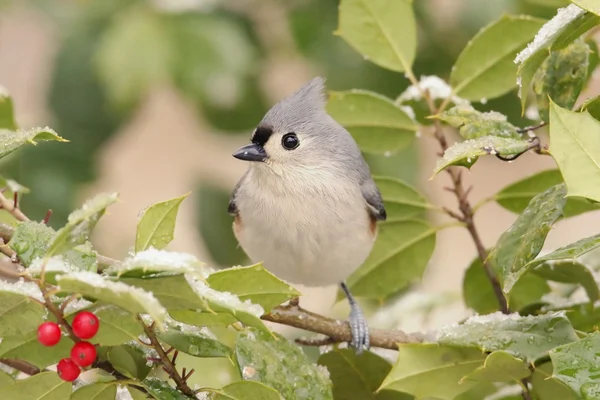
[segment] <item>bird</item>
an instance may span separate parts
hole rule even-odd
[[[251,135],[250,143],[236,150],[232,157],[248,162],[249,166],[234,188],[228,206],[228,213],[233,216],[234,235],[247,256],[255,263],[261,262],[265,268],[284,281],[311,287],[321,287],[335,284],[341,287],[350,305],[349,324],[352,336],[349,344],[358,355],[370,347],[369,328],[363,312],[346,284],[346,278],[362,265],[370,253],[377,236],[377,222],[386,220],[386,212],[381,194],[372,177],[369,167],[351,134],[326,111],[327,98],[324,77],[315,77],[268,110]]]

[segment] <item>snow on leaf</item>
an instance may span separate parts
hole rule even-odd
[[[495,111],[483,112],[479,112],[472,107],[467,105],[453,107],[441,114],[430,117],[439,119],[447,123],[456,128],[459,128],[459,132],[464,139],[472,139],[483,136],[495,136],[519,139],[523,139],[523,135],[518,132],[516,127],[507,121],[507,117],[504,115]]]
[[[154,277],[167,274],[175,274],[190,273],[204,278],[208,275],[209,269],[204,267],[205,264],[201,262],[194,256],[190,254],[149,248],[149,249],[136,253],[122,261],[111,266],[105,271],[105,274],[127,277]]]

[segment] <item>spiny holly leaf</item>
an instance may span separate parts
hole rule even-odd
[[[107,358],[108,360],[116,370],[132,379],[141,380],[145,379],[151,369],[147,364],[147,360],[146,357],[142,351],[131,346],[125,345],[120,345],[122,346],[110,347],[107,354]]]
[[[514,357],[509,353],[504,351],[495,351],[486,357],[484,365],[479,367],[461,379],[461,381],[469,380],[485,382],[519,382],[523,379],[529,377],[531,373],[527,364],[521,360]]]
[[[277,391],[270,387],[259,382],[249,381],[233,382],[219,390],[223,394],[213,394],[211,398],[209,395],[208,399],[213,400],[253,400],[257,399],[266,400],[284,400]]]
[[[536,275],[549,281],[580,284],[586,291],[590,302],[595,302],[600,298],[600,294],[597,282],[591,269],[584,265],[574,261],[547,261],[537,266],[531,271]]]
[[[244,381],[259,381],[275,389],[287,400],[333,400],[332,385],[325,368],[311,363],[299,347],[292,343],[282,336],[277,334],[272,335],[266,332],[249,328],[239,333],[235,348],[235,354],[239,370]]]
[[[177,215],[180,204],[190,193],[184,195],[167,201],[154,204],[146,209],[138,223],[137,227],[135,244],[134,248],[135,252],[146,250],[152,247],[156,249],[162,249],[168,245],[173,239],[173,234]]]
[[[23,335],[37,328],[37,326],[43,322],[46,314],[46,310],[39,302],[43,301],[42,293],[34,282],[26,282],[20,281],[12,283],[0,280],[0,337],[16,335]]]
[[[560,171],[555,169],[540,172],[507,186],[495,195],[494,198],[499,205],[508,210],[520,214],[525,209],[534,196],[558,184],[564,183]],[[572,197],[567,199],[563,212],[565,217],[570,217],[578,215],[582,213],[599,209],[599,206],[583,198]]]
[[[94,383],[85,385],[75,391],[70,398],[70,400],[114,400],[116,396],[117,392],[117,385],[110,383]]]
[[[391,100],[376,93],[360,90],[353,90],[346,92],[330,92],[327,107],[327,112],[350,132],[363,152],[374,154],[392,154],[405,148],[413,142],[418,126],[402,109]]]
[[[195,256],[185,253],[173,252],[151,248],[147,250],[141,251],[127,258],[122,262],[115,263],[104,271],[105,274],[118,277],[146,278],[173,275],[177,275],[185,273],[201,276],[205,275],[204,264],[198,260]]]
[[[523,139],[523,135],[517,131],[516,127],[507,121],[507,116],[494,111],[482,113],[467,105],[461,105],[452,108],[440,114],[430,117],[441,120],[456,128],[460,128],[459,132],[464,139],[473,139],[484,136],[494,136],[517,139]]]
[[[596,120],[587,112],[579,113],[566,110],[551,102],[550,107],[550,151],[559,167],[568,189],[568,196],[577,196],[586,198],[596,201],[600,201],[600,185],[596,184],[600,179],[600,155],[590,150],[600,148],[600,122]]]
[[[465,47],[457,59],[450,76],[450,82],[456,94],[468,100],[475,100],[495,98],[511,90],[516,86],[515,79],[517,68],[513,61],[518,51],[522,49],[534,36],[541,27],[545,21],[527,16],[521,16],[503,15],[500,19],[491,23],[480,30]]]
[[[504,293],[508,294],[521,275],[526,272],[525,266],[538,255],[543,246],[546,237],[555,221],[561,216],[565,201],[566,187],[562,184],[553,187],[539,194],[533,198],[526,209],[517,219],[510,228],[501,235],[496,246],[488,258],[492,264],[499,278]]]
[[[138,288],[119,282],[112,281],[97,274],[86,272],[76,272],[57,276],[57,281],[62,290],[78,293],[110,304],[114,304],[132,313],[145,313],[151,316],[160,328],[166,317],[167,313],[165,309],[156,298],[153,294]]]
[[[340,36],[352,47],[367,59],[384,68],[399,72],[411,71],[416,53],[416,25],[411,0],[399,0],[392,2],[385,0],[342,0],[339,9],[339,25],[335,34]]]
[[[0,86],[0,129],[4,129],[14,131],[18,129],[15,121],[14,116],[13,102],[7,90],[2,86]]]
[[[572,342],[578,339],[573,327],[563,313],[552,313],[535,316],[521,316],[517,314],[506,315],[499,312],[487,315],[470,317],[462,324],[445,327],[438,334],[438,343],[443,344],[467,347],[473,347],[485,352],[503,350],[519,358],[529,362],[545,354],[550,350],[560,345]]]
[[[400,344],[397,362],[382,383],[379,390],[393,390],[407,393],[413,395],[417,398],[433,398],[445,400],[452,400],[462,393],[476,386],[477,382],[467,381],[459,384],[461,378],[483,365],[484,357],[479,350],[434,344]],[[423,384],[423,382],[430,382],[436,384]]]
[[[38,141],[50,141],[67,142],[69,141],[57,135],[58,133],[47,127],[45,128],[34,128],[27,130],[16,130],[0,129],[0,158],[4,157],[27,143],[36,145]]]
[[[72,383],[61,380],[56,372],[42,372],[25,379],[19,380],[13,384],[5,387],[0,388],[3,398],[18,400],[24,399],[49,400],[62,400],[70,398],[72,390]]]
[[[464,166],[469,168],[477,161],[478,157],[486,155],[498,155],[506,158],[521,154],[531,149],[532,144],[531,140],[509,138],[497,136],[482,136],[474,139],[469,139],[462,142],[457,142],[445,151],[443,157],[438,160],[431,179],[441,171],[452,165]]]
[[[158,338],[165,343],[187,354],[197,357],[228,357],[232,351],[228,346],[218,341],[214,335],[206,328],[198,328],[190,325],[179,323],[175,321],[171,321],[167,326],[166,332],[158,333]]]
[[[550,352],[550,357],[554,366],[553,378],[563,382],[584,399],[595,400],[600,392],[600,376],[598,375],[600,362],[600,332],[594,332],[579,341],[561,346],[556,348]]]
[[[590,50],[588,45],[582,39],[578,39],[565,48],[551,53],[541,66],[534,77],[533,82],[533,86],[537,99],[537,104],[540,117],[543,121],[548,121],[549,115],[548,116],[549,99],[551,99],[558,105],[567,109],[572,109],[586,81],[589,59]]]
[[[300,296],[301,293],[269,272],[260,264],[244,267],[234,267],[221,270],[210,274],[207,278],[207,282],[211,288],[223,292],[229,292],[235,294],[243,301],[248,299],[253,303],[262,306],[267,312],[293,297]]]
[[[102,193],[87,201],[80,209],[76,210],[69,215],[67,224],[57,232],[50,244],[46,256],[50,257],[54,255],[63,253],[71,249],[88,241],[89,236],[99,220],[106,212],[106,208],[117,201],[118,197],[118,193]]]
[[[395,221],[391,220],[380,224],[377,238],[373,248],[367,259],[347,280],[348,287],[355,296],[377,299],[383,299],[400,291],[416,280],[420,279],[433,252],[436,240],[436,229],[423,222],[418,221],[402,220]],[[338,299],[343,298],[343,294],[339,291]],[[403,268],[397,268],[400,264]]]
[[[414,188],[408,184],[396,178],[383,176],[374,176],[373,178],[383,197],[388,219],[392,220],[405,219],[417,219],[423,216],[425,211],[431,207],[423,196]]]

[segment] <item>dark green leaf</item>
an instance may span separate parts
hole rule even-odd
[[[423,216],[424,213],[430,206],[422,195],[414,188],[408,184],[396,178],[384,176],[374,176],[373,178],[383,197],[388,219],[415,219]]]
[[[35,221],[26,221],[18,224],[12,237],[8,244],[17,254],[24,265],[29,266],[37,258],[43,257],[54,234],[54,230],[46,225]]]
[[[385,154],[390,155],[405,148],[411,144],[415,137],[418,126],[401,108],[388,98],[372,92],[356,90],[345,92],[330,92],[327,108],[327,112],[350,132],[363,152],[374,154]]]
[[[600,120],[600,96],[596,96],[588,99],[584,101],[584,102],[579,109],[580,112],[585,111],[589,112],[592,117],[597,120]]]
[[[483,366],[479,367],[461,379],[463,381],[468,380],[486,382],[509,382],[518,383],[523,379],[528,377],[531,373],[527,364],[521,360],[514,357],[509,353],[504,351],[495,351],[488,355]]]
[[[31,282],[18,282],[12,283],[0,281],[0,337],[25,334],[36,328],[42,323],[46,314],[45,308],[39,303],[33,300],[43,301],[41,292],[36,284]]]
[[[507,121],[507,116],[494,111],[482,113],[467,105],[460,105],[452,108],[442,113],[431,117],[443,121],[456,128],[460,128],[459,132],[464,139],[473,139],[485,136],[495,136],[516,139],[524,139],[523,134],[519,133],[516,127]]]
[[[553,378],[554,378],[564,383],[584,399],[596,399],[599,393],[600,385],[600,333],[595,332],[578,341],[556,348],[549,353],[554,367]]]
[[[462,324],[444,328],[438,335],[438,342],[442,344],[477,348],[486,352],[502,350],[510,353],[519,358],[529,362],[546,354],[550,350],[560,345],[572,342],[577,340],[577,335],[564,313],[552,313],[536,316],[521,316],[517,314],[505,315],[498,312],[488,315],[471,317]]]
[[[522,274],[526,272],[525,266],[538,255],[543,246],[546,237],[555,221],[561,216],[565,204],[566,186],[562,184],[553,187],[537,195],[533,198],[524,212],[517,219],[508,230],[501,235],[496,246],[488,258],[492,264],[498,276],[504,292],[508,294]]]
[[[72,383],[61,380],[56,372],[43,372],[24,379],[20,380],[9,386],[0,388],[3,399],[20,400],[64,400],[70,398],[72,390]]]
[[[14,114],[13,103],[12,99],[9,94],[4,87],[0,87],[0,129],[4,129],[14,131],[18,129],[14,118]]]
[[[190,398],[181,393],[174,388],[170,386],[168,382],[162,380],[157,378],[147,378],[141,383],[144,387],[155,399],[160,400],[190,400]]]
[[[107,356],[108,360],[116,370],[132,379],[141,380],[145,379],[151,368],[146,365],[147,361],[146,357],[143,352],[136,348],[122,344],[121,346],[113,347],[108,350]]]
[[[224,394],[220,395],[219,394],[209,398],[215,400],[282,400],[282,398],[277,391],[259,382],[249,381],[233,382],[219,390]]]
[[[533,197],[555,185],[563,183],[562,175],[558,169],[551,169],[530,176],[522,180],[509,185],[496,194],[494,198],[499,205],[510,211],[517,213],[523,212]],[[578,215],[585,212],[600,209],[597,205],[585,199],[573,197],[574,198],[568,198],[563,211],[564,217],[570,217]]]
[[[183,195],[183,196],[155,204],[146,209],[138,223],[137,227],[135,245],[135,252],[146,250],[151,247],[161,250],[172,241],[178,209],[181,203],[190,193]]]
[[[324,368],[311,363],[299,347],[278,334],[272,334],[254,329],[247,329],[240,333],[235,346],[235,353],[238,366],[243,379],[251,381],[259,381],[275,389],[287,400],[333,400],[331,384],[328,375]]]
[[[16,130],[0,129],[0,158],[4,157],[27,143],[36,145],[38,141],[50,141],[67,142],[69,141],[59,136],[52,129],[45,127],[47,128],[35,128],[27,130]]]
[[[261,305],[267,312],[276,306],[281,304],[293,297],[301,295],[301,293],[286,283],[277,278],[260,264],[256,264],[248,267],[234,267],[215,272],[208,276],[207,282],[211,288],[219,291],[232,293],[236,295],[243,301],[248,299],[255,304]]]
[[[599,299],[600,295],[598,285],[591,270],[587,266],[573,261],[562,261],[555,262],[551,261],[549,262],[545,262],[539,265],[532,270],[533,273],[547,280],[552,281],[566,283],[574,283],[581,284],[585,289],[590,301],[594,302]]]
[[[231,353],[231,349],[227,346],[217,340],[211,332],[205,328],[199,328],[189,325],[179,324],[179,326],[167,326],[167,330],[162,333],[158,333],[158,338],[176,349],[196,357],[228,357]]]
[[[70,398],[70,400],[114,400],[116,396],[117,390],[117,385],[110,383],[94,383],[83,386],[74,392]]]
[[[27,333],[4,337],[0,345],[0,358],[13,359],[20,359],[32,364],[41,369],[57,363],[61,359],[68,355],[73,345],[71,341],[63,337],[57,345],[50,347],[43,346],[37,339],[37,327]]]

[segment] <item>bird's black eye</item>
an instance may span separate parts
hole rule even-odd
[[[292,150],[298,147],[299,145],[299,140],[295,133],[286,133],[282,138],[282,146],[287,150]]]

